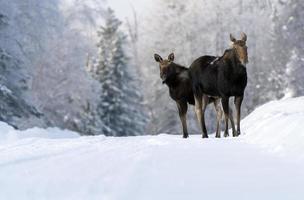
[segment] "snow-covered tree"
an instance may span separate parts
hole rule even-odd
[[[281,14],[278,25],[281,34],[280,40],[284,45],[282,49],[285,55],[289,56],[289,61],[286,57],[287,66],[286,67],[287,76],[283,77],[288,81],[288,91],[290,96],[300,96],[304,95],[304,86],[303,82],[304,78],[304,21],[303,23],[304,14],[303,10],[304,6],[304,2],[300,0],[296,0],[292,1],[288,0],[286,1],[282,1],[281,4],[282,9]]]
[[[12,18],[6,14],[2,14],[2,9],[0,12],[0,39],[1,43],[0,48],[0,120],[6,122],[11,125],[15,127],[20,129],[24,129],[33,126],[46,126],[47,122],[41,113],[37,111],[35,107],[25,100],[25,94],[28,90],[28,78],[29,80],[28,72],[24,68],[24,63],[18,58],[18,54],[16,52],[21,49],[13,49],[17,46],[10,46],[8,40],[8,33],[13,34],[9,31],[12,29]]]
[[[87,7],[88,1],[73,0],[68,2],[64,1],[38,2],[29,8],[30,4],[23,5],[25,10],[34,10],[38,9],[40,14],[39,18],[29,15],[25,15],[29,18],[28,28],[32,28],[39,25],[43,31],[33,35],[36,39],[39,43],[40,51],[34,51],[31,61],[30,69],[31,73],[31,86],[30,88],[32,101],[40,111],[44,113],[52,126],[56,126],[62,128],[67,128],[85,134],[91,134],[87,129],[85,124],[91,123],[90,117],[86,115],[85,107],[90,103],[90,108],[94,109],[96,100],[95,96],[98,92],[97,85],[86,72],[84,68],[88,53],[92,56],[92,52],[96,51],[95,40],[91,33],[96,21],[101,20],[101,16],[98,17],[93,11],[98,8]],[[94,0],[89,4],[94,6]]]
[[[128,58],[124,50],[124,46],[126,41],[126,37],[120,29],[122,22],[118,19],[116,17],[113,10],[109,8],[107,11],[105,21],[105,25],[100,27],[100,30],[98,31],[99,41],[97,45],[99,50],[97,62],[89,67],[88,71],[90,72],[93,78],[100,82],[101,87],[100,102],[98,105],[98,113],[104,125],[104,126],[100,133],[102,134],[119,136],[128,135],[136,135],[141,133],[145,124],[145,115],[142,113],[143,111],[141,103],[142,101],[140,93],[138,91],[138,87],[134,84],[132,75],[130,72],[130,67],[128,64]]]

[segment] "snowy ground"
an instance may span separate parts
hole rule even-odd
[[[245,134],[238,138],[202,139],[198,136],[192,136],[188,139],[183,139],[179,136],[164,135],[114,138],[101,136],[95,137],[78,137],[75,133],[53,129],[44,130],[38,129],[33,129],[22,132],[17,132],[4,124],[0,124],[1,139],[0,144],[0,199],[80,199],[117,200],[194,199],[247,199],[280,199],[284,200],[303,199],[304,193],[303,187],[304,179],[304,143],[302,127],[304,112],[304,98],[296,98],[267,104],[259,108],[244,120],[242,124]]]

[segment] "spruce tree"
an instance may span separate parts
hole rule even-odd
[[[126,36],[120,29],[122,22],[115,17],[113,10],[109,8],[107,11],[106,16],[105,25],[100,27],[98,33],[99,41],[97,45],[99,50],[97,62],[89,70],[91,74],[101,85],[100,102],[98,106],[98,113],[104,125],[101,131],[101,134],[118,136],[131,135],[136,135],[142,133],[145,122],[145,115],[142,113],[141,96],[133,79],[128,62],[129,60],[125,52],[124,47],[126,40]]]

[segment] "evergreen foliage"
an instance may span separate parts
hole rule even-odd
[[[94,78],[100,83],[101,87],[100,102],[98,105],[98,114],[101,120],[105,124],[101,132],[106,135],[122,136],[125,135],[135,135],[139,134],[143,131],[143,127],[145,123],[145,118],[141,104],[142,98],[134,81],[134,77],[132,77],[130,71],[129,60],[125,52],[124,47],[126,43],[126,35],[119,29],[122,23],[114,14],[113,10],[109,8],[107,11],[106,16],[105,25],[100,27],[98,33],[99,41],[97,45],[99,50],[97,62],[92,67],[89,71]]]

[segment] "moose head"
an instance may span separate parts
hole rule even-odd
[[[172,53],[167,57],[169,58],[164,60],[160,55],[156,54],[154,54],[155,61],[159,63],[160,73],[160,78],[162,79],[163,83],[165,83],[167,79],[171,75],[175,73],[175,69],[174,68],[171,64],[173,63],[174,59],[174,54]]]
[[[232,47],[236,52],[238,58],[240,62],[244,65],[246,65],[248,62],[247,46],[246,45],[247,38],[246,34],[242,32],[241,34],[241,38],[242,39],[238,40],[231,34],[230,35],[230,39],[232,43]]]

